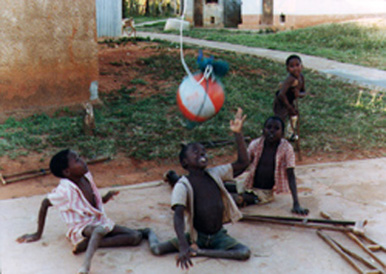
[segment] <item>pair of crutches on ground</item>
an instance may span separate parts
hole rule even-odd
[[[360,229],[359,234],[356,230],[350,231],[340,231],[344,234],[365,252],[370,258],[369,260],[339,243],[330,236],[326,234],[321,230],[317,230],[317,235],[321,238],[360,274],[380,274],[385,273],[386,265],[374,252],[382,252],[386,253],[386,248],[377,242],[366,235],[365,236],[364,230]],[[330,219],[330,216],[321,215],[325,218]],[[364,266],[371,270],[364,269],[363,265]],[[361,226],[362,228],[365,224],[364,222]],[[378,263],[378,267],[374,262]]]
[[[356,221],[342,220],[333,220],[326,212],[321,212],[322,219],[318,219],[281,216],[253,215],[247,214],[243,214],[241,221],[247,222],[264,223],[297,227],[301,228],[316,229],[317,235],[321,238],[360,274],[368,274],[385,273],[386,265],[379,257],[374,254],[376,252],[382,252],[386,253],[386,248],[379,243],[367,236],[364,228],[367,224],[367,220]],[[339,232],[344,234],[364,251],[370,258],[370,260],[346,247],[341,244],[326,233],[325,231]]]

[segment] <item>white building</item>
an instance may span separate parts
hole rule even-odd
[[[239,0],[187,0],[187,7],[185,16],[185,20],[189,21],[193,26],[198,27],[237,27],[241,22],[241,9],[240,11],[241,1]]]
[[[372,17],[381,17],[386,21],[386,0],[296,0],[242,0],[241,12],[242,16],[242,23],[238,27],[242,29],[255,29],[271,27],[279,29],[289,29],[300,28],[330,22],[339,22],[352,19]]]

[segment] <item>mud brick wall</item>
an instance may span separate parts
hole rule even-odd
[[[98,79],[98,56],[95,14],[95,0],[70,1],[66,0],[3,0],[1,4],[0,20],[1,24],[0,33],[0,121],[9,116],[24,116],[38,112],[55,110],[61,107],[78,105],[90,97],[89,87],[91,82]]]

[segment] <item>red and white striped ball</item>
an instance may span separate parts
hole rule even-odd
[[[204,74],[200,73],[194,75],[195,81],[189,78],[189,76],[185,77],[179,87],[177,94],[177,103],[182,114],[188,119],[195,122],[203,122],[209,119],[219,112],[225,100],[224,88],[219,80],[212,80],[212,77],[203,80],[200,84],[198,83],[202,78]]]

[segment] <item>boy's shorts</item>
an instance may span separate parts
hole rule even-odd
[[[260,205],[272,202],[274,199],[274,193],[273,189],[258,189],[260,188],[245,189],[244,185],[245,181],[243,180],[238,180],[237,182],[236,180],[236,185],[237,193],[240,194],[247,193],[251,193],[257,197],[258,201],[257,205],[258,204],[260,204]]]
[[[254,188],[251,190],[246,190],[247,193],[252,193],[256,196],[259,201],[258,204],[263,205],[261,204],[266,204],[272,202],[274,199],[274,194],[272,189],[262,189]]]
[[[203,249],[224,250],[228,250],[240,243],[235,239],[227,234],[227,230],[223,228],[221,228],[217,233],[210,235],[204,233],[198,232],[198,236],[197,241],[196,243],[199,248]],[[172,244],[178,249],[179,245],[178,244],[178,238],[174,238],[170,240],[171,245]],[[192,243],[189,233],[185,233],[185,236],[187,240],[191,245]]]

